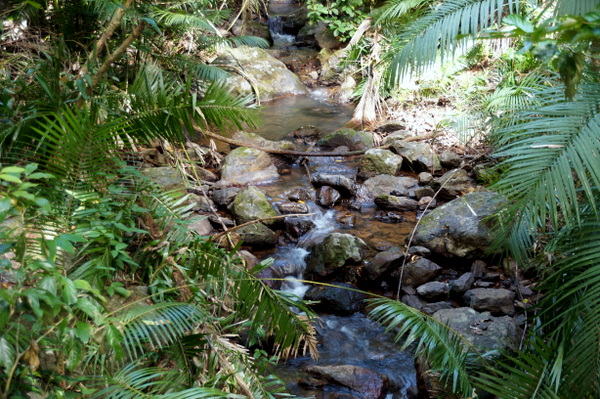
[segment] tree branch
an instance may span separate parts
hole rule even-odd
[[[124,4],[116,10],[111,19],[106,29],[99,38],[96,43],[95,49],[89,54],[88,61],[90,64],[94,60],[93,56],[95,51],[96,58],[98,57],[105,46],[107,41],[111,38],[114,33],[116,29],[120,24],[128,8],[132,5],[134,0],[126,0]]]

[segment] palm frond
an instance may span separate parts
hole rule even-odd
[[[517,10],[518,0],[448,0],[440,3],[424,16],[410,25],[406,31],[394,39],[388,52],[390,58],[389,79],[394,82],[398,82],[406,75],[416,75],[434,64],[439,56],[442,62],[449,56],[453,56],[461,44],[464,48],[465,39],[460,39],[471,36],[499,22],[503,13],[507,10],[512,13]]]
[[[595,10],[600,4],[600,0],[579,0],[575,1],[567,0],[555,0],[556,5],[555,10],[555,14],[559,16],[564,15],[583,15],[587,13]]]
[[[439,372],[441,381],[451,386],[452,392],[459,393],[465,396],[471,396],[473,388],[468,372],[468,359],[473,352],[469,353],[470,345],[466,346],[461,337],[447,326],[409,306],[397,301],[385,298],[378,298],[370,301],[374,307],[370,311],[370,315],[386,326],[386,331],[394,331],[396,341],[403,341],[402,348],[405,349],[416,343],[416,356],[425,356],[433,372]]]
[[[501,147],[495,156],[504,159],[499,166],[505,170],[503,179],[494,186],[496,190],[514,201],[507,211],[510,219],[528,217],[529,228],[545,228],[545,222],[548,218],[556,229],[563,223],[571,224],[581,222],[580,209],[582,199],[597,213],[597,197],[600,184],[600,165],[597,161],[600,151],[600,116],[596,112],[600,101],[597,96],[598,84],[589,83],[583,86],[575,101],[564,101],[561,87],[553,87],[537,93],[540,101],[543,105],[530,111],[519,114],[515,123],[499,131],[496,138]]]
[[[421,7],[428,3],[432,2],[432,0],[392,0],[387,2],[381,7],[377,11],[377,17],[375,21],[375,25],[379,25],[386,22],[390,20],[396,19],[408,13],[409,11],[414,12],[414,9]]]

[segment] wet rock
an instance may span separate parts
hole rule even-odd
[[[172,167],[153,167],[141,170],[143,174],[152,181],[159,186],[159,188],[165,191],[178,190],[184,191],[186,187],[186,182],[181,176],[177,169]]]
[[[447,168],[456,168],[460,167],[462,160],[460,156],[452,151],[448,150],[443,150],[439,155],[439,159],[442,166],[442,167]]]
[[[362,206],[365,202],[370,202],[371,198],[370,194],[367,188],[363,185],[355,185],[355,193],[348,206],[351,209],[357,210],[361,210]]]
[[[516,349],[519,337],[520,330],[514,320],[510,316],[496,317],[491,316],[488,312],[480,313],[471,308],[465,307],[453,309],[440,310],[433,315],[434,318],[446,324],[465,338],[474,346],[481,351],[498,350],[512,350]]]
[[[417,287],[417,293],[422,297],[429,300],[434,300],[442,298],[447,297],[450,290],[450,288],[448,284],[441,282],[433,281],[424,284]]]
[[[295,218],[291,217],[285,219],[285,232],[292,238],[296,240],[306,233],[314,228],[315,224],[311,220],[303,218]]]
[[[427,247],[434,252],[447,257],[459,257],[472,258],[482,255],[491,250],[491,244],[493,237],[493,232],[484,221],[499,210],[505,202],[500,195],[490,192],[475,192],[454,200],[435,209],[428,214],[423,216],[413,238],[413,243]]]
[[[207,217],[197,217],[194,221],[186,226],[188,230],[196,232],[199,236],[208,236],[213,233],[214,229],[213,229],[212,225]]]
[[[395,141],[389,146],[393,151],[404,158],[405,163],[405,167],[418,172],[423,171],[431,172],[441,169],[441,165],[437,155],[428,143]]]
[[[309,209],[307,204],[295,202],[285,202],[277,205],[278,209],[281,214],[302,214],[309,213]]]
[[[293,138],[305,138],[310,137],[314,138],[319,137],[320,133],[321,133],[319,129],[315,126],[307,125],[309,126],[303,126],[289,133],[289,136]]]
[[[347,51],[343,49],[335,51],[328,49],[321,49],[318,58],[321,65],[320,78],[320,82],[324,84],[328,84],[332,83],[339,84],[344,80],[344,76],[348,74],[349,71],[345,69],[342,62],[347,55]]]
[[[406,264],[403,276],[403,284],[410,285],[415,287],[426,283],[432,280],[440,274],[443,269],[438,265],[425,258],[420,258],[415,261]]]
[[[414,136],[412,132],[411,132],[407,130],[401,129],[399,130],[394,132],[388,135],[383,139],[382,144],[382,145],[387,146],[391,145],[398,141],[404,142],[405,139],[409,138]]]
[[[431,255],[431,251],[427,248],[422,246],[412,245],[408,250],[408,254],[411,255],[416,255],[424,257],[427,257]]]
[[[303,370],[315,376],[325,379],[329,381],[349,388],[361,394],[360,398],[369,399],[382,399],[385,397],[388,383],[388,378],[384,375],[363,367],[350,365],[341,365],[319,366],[306,366]]]
[[[433,197],[435,193],[435,189],[434,191],[431,187],[419,187],[414,190],[415,194],[415,197],[419,200],[424,197]]]
[[[362,260],[367,247],[363,240],[350,234],[333,233],[320,242],[315,245],[308,257],[307,262],[306,275],[313,276],[326,277],[336,272],[345,265],[358,263]]]
[[[402,223],[407,221],[408,219],[404,216],[401,214],[395,212],[387,211],[379,211],[375,216],[376,219],[381,222],[386,223]]]
[[[237,68],[243,69],[245,76],[242,76],[233,74],[225,80],[227,87],[235,88],[235,93],[243,95],[254,95],[253,88],[246,76],[254,82],[255,86],[258,90],[261,101],[266,101],[286,95],[290,95],[307,94],[307,89],[296,75],[292,72],[280,61],[271,56],[266,50],[255,47],[239,46],[241,47],[227,47],[223,46],[219,51],[218,57],[214,61],[215,64],[231,65]]]
[[[466,170],[462,169],[454,169],[447,172],[441,177],[436,179],[431,183],[431,187],[435,190],[440,190],[439,194],[438,194],[441,199],[450,200],[458,197],[466,193],[473,191],[476,186],[475,180],[471,178]]]
[[[417,180],[410,177],[398,177],[387,175],[380,175],[369,179],[364,182],[363,185],[368,191],[372,198],[380,197],[386,195],[406,196],[409,194],[409,190],[417,185]]]
[[[477,260],[475,261],[474,261],[471,267],[471,272],[474,278],[476,279],[481,278],[485,275],[487,266],[485,262],[481,260]]]
[[[202,181],[207,182],[215,182],[218,180],[218,176],[210,170],[203,168],[199,166],[195,166],[194,169],[198,175],[198,176]]]
[[[515,313],[514,304],[515,293],[506,289],[480,288],[475,288],[466,292],[463,297],[467,305],[476,310],[481,311],[488,311],[494,313],[502,313],[508,315],[512,315]]]
[[[425,306],[427,305],[427,302],[421,298],[417,295],[413,294],[407,294],[402,296],[401,301],[402,303],[415,309],[420,310]]]
[[[233,234],[237,236],[239,240],[243,242],[243,244],[255,247],[269,247],[274,246],[277,242],[277,234],[262,223],[255,223],[250,225],[239,228]]]
[[[314,200],[314,194],[310,191],[306,189],[300,188],[298,188],[291,191],[287,194],[287,198],[292,201],[298,202],[299,201],[305,201],[303,202]]]
[[[471,288],[475,280],[475,278],[471,272],[463,273],[458,279],[450,281],[450,288],[451,292],[456,293],[463,293]]]
[[[393,247],[385,251],[377,253],[364,267],[363,272],[367,282],[378,280],[387,272],[391,269],[395,269],[401,266],[404,255],[403,250],[397,247]]]
[[[250,186],[239,193],[234,200],[232,210],[236,220],[241,223],[280,215],[270,202],[263,191],[256,187]],[[263,223],[270,225],[276,222],[276,220],[267,220]]]
[[[267,149],[271,149],[285,151],[296,151],[299,149],[292,142],[284,140],[274,141],[268,140],[264,138],[257,134],[243,131],[238,131],[232,135],[232,139],[247,145],[252,145]]]
[[[392,195],[384,195],[375,197],[374,201],[377,206],[381,208],[386,209],[401,211],[412,211],[418,209],[419,203],[412,199],[404,197],[400,197]]]
[[[389,120],[378,126],[375,130],[376,132],[381,133],[390,133],[406,129],[406,125],[405,122],[397,120]]]
[[[362,150],[366,150],[373,147],[373,141],[371,132],[352,130],[354,129],[344,128],[327,135],[318,141],[317,145],[325,147],[329,147],[333,148],[341,146],[347,146],[351,151]]]
[[[237,20],[234,24],[231,31],[234,35],[239,36],[245,35],[254,36],[262,38],[266,40],[271,44],[273,43],[273,39],[269,28],[266,24],[259,21],[246,20],[243,24],[241,20]]]
[[[368,149],[360,160],[358,177],[366,179],[383,174],[394,176],[399,172],[402,164],[402,157],[399,156],[388,150],[375,148],[377,149]]]
[[[316,186],[324,186],[322,185],[330,186],[349,196],[354,195],[356,191],[356,185],[354,181],[346,176],[333,174],[322,173],[318,173],[311,176],[311,182]]]
[[[222,216],[218,216],[214,214],[210,214],[209,213],[208,218],[212,224],[220,228],[224,225],[224,226],[228,227],[232,227],[236,224],[235,223],[234,221],[228,218]]]
[[[239,257],[242,261],[247,269],[251,269],[255,266],[260,262],[258,258],[247,250],[238,250],[234,256],[235,257]]]
[[[244,147],[239,147],[230,152],[226,157],[221,168],[221,181],[217,183],[222,187],[229,185],[243,185],[263,183],[275,181],[279,179],[279,175],[276,167],[267,153],[256,149]]]
[[[206,212],[207,212],[217,208],[216,207],[214,203],[211,199],[204,195],[197,195],[191,197],[195,203],[195,204],[192,209],[195,211]]]
[[[236,187],[227,187],[229,188],[215,189],[212,193],[212,200],[218,205],[222,207],[228,207],[233,201],[237,195],[241,190],[240,188]]]
[[[427,196],[426,197],[422,197],[418,202],[420,211],[421,210],[436,208],[437,204],[437,200],[431,197]]]
[[[329,208],[333,207],[341,198],[341,194],[333,188],[329,186],[322,186],[317,189],[316,194],[316,202],[320,205]]]
[[[332,50],[341,47],[341,43],[331,31],[325,23],[320,23],[321,29],[317,29],[314,36],[316,41],[319,48]]]
[[[446,301],[441,302],[429,303],[423,306],[420,310],[424,313],[428,315],[432,315],[436,313],[438,311],[445,309],[452,309],[453,307],[451,303]]]
[[[331,283],[337,287],[315,285],[311,286],[305,294],[304,299],[312,301],[319,301],[319,303],[311,306],[315,311],[344,316],[350,315],[360,311],[362,309],[363,301],[366,297],[365,293],[354,291],[358,288],[348,283]]]
[[[430,184],[433,180],[433,176],[428,172],[422,172],[418,174],[418,179],[420,184],[426,185]]]

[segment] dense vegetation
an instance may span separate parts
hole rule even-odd
[[[264,368],[274,359],[260,349],[252,353],[231,338],[242,331],[249,344],[268,340],[275,353],[284,357],[315,345],[310,321],[288,310],[292,299],[271,290],[254,275],[269,263],[247,270],[239,257],[187,231],[189,207],[184,196],[159,192],[133,167],[135,148],[156,139],[181,147],[191,132],[257,122],[248,99],[233,97],[219,82],[226,72],[206,63],[216,45],[267,45],[262,39],[226,35],[224,31],[236,16],[245,21],[262,10],[258,2],[124,2],[71,0],[63,2],[11,1],[1,18],[14,24],[3,31],[0,59],[0,186],[0,254],[15,254],[0,261],[0,398],[24,397],[29,391],[46,391],[57,397],[272,397],[285,395]],[[372,314],[397,331],[406,344],[416,341],[450,391],[468,398],[477,386],[505,398],[591,398],[600,395],[600,250],[597,244],[600,230],[600,137],[598,65],[597,60],[600,17],[597,0],[531,2],[514,0],[393,0],[380,4],[334,1],[341,14],[330,14],[322,2],[310,1],[313,18],[330,22],[344,40],[349,38],[367,14],[373,21],[350,55],[367,60],[360,110],[375,109],[378,99],[394,95],[397,84],[461,53],[479,54],[473,46],[510,39],[497,62],[501,71],[495,91],[476,103],[467,126],[485,122],[497,162],[497,178],[491,187],[512,200],[499,219],[499,243],[520,268],[537,271],[544,300],[530,314],[528,333],[519,351],[493,358],[462,353],[459,337],[421,314],[392,300],[377,300]],[[135,285],[149,288],[136,296]]]

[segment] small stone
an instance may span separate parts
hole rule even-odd
[[[188,230],[195,231],[198,235],[203,236],[209,236],[214,230],[208,218],[204,216],[203,218],[199,218],[190,224],[186,226]]]
[[[432,300],[441,298],[447,296],[450,290],[450,288],[448,284],[442,282],[438,282],[434,281],[435,282],[429,282],[424,284],[417,287],[417,293],[421,296],[426,299]]]
[[[427,256],[431,255],[431,251],[427,248],[422,246],[411,246],[408,250],[408,254],[412,255],[416,255],[424,257],[429,257]]]
[[[468,272],[462,275],[457,279],[450,282],[451,292],[461,293],[465,292],[471,288],[474,282],[474,277],[472,273]]]
[[[414,190],[415,196],[419,200],[424,197],[432,197],[435,195],[435,191],[430,187],[420,187]]]
[[[431,183],[433,181],[433,177],[431,173],[427,172],[422,172],[418,174],[418,179],[419,183],[423,185],[427,185]]]
[[[304,214],[309,213],[309,209],[307,205],[303,203],[293,202],[286,202],[278,204],[277,205],[280,213],[285,214]]]
[[[333,207],[341,198],[341,194],[335,189],[329,186],[322,186],[317,189],[316,196],[316,202],[320,205],[329,208]]]
[[[440,274],[443,269],[438,265],[425,258],[420,258],[414,262],[409,263],[405,265],[403,284],[419,286],[432,280]]]
[[[448,309],[452,309],[453,307],[451,303],[450,302],[442,301],[444,302],[439,302],[431,303],[424,305],[421,310],[424,313],[428,315],[432,315],[438,311],[441,310]]]
[[[474,261],[471,267],[471,272],[474,278],[482,278],[486,272],[486,268],[487,266],[485,262],[481,260],[477,260],[475,261]]]
[[[426,196],[428,197],[424,197],[419,200],[419,208],[420,210],[424,210],[428,208],[435,208],[437,204],[437,202],[434,198],[430,197]]]
[[[459,155],[449,150],[443,150],[439,155],[440,162],[443,167],[448,168],[456,168],[460,167],[462,161]]]
[[[515,313],[514,304],[515,293],[511,291],[503,289],[476,288],[466,292],[463,297],[466,303],[472,308],[479,311],[489,311],[493,313],[501,313],[509,315],[513,315]]]

